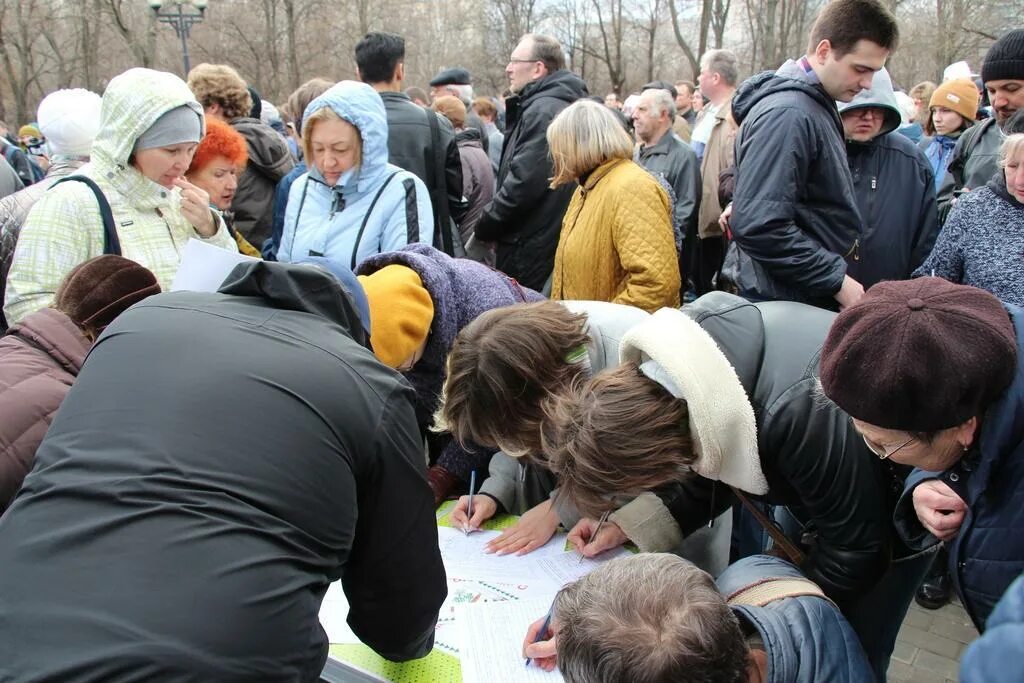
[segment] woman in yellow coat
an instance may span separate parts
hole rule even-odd
[[[595,300],[630,305],[652,312],[666,306],[679,307],[680,277],[671,219],[671,205],[668,195],[656,179],[632,160],[633,143],[621,124],[606,107],[588,100],[581,100],[564,109],[548,127],[547,137],[554,164],[553,188],[574,181],[579,183],[565,214],[554,264],[551,298],[558,300]]]

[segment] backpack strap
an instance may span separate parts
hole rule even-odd
[[[432,194],[437,222],[435,226],[435,238],[432,246],[439,248],[451,257],[455,255],[450,226],[450,218],[445,170],[446,150],[441,149],[440,125],[437,113],[427,110],[427,116],[431,134],[431,145],[432,159],[428,157],[427,162],[430,169],[430,162],[433,162],[433,179],[430,190]]]
[[[80,182],[89,187],[97,201],[102,219],[104,232],[104,249],[103,254],[122,255],[121,247],[110,204],[101,189],[92,179],[82,175],[70,175],[56,181],[51,188],[61,183],[71,181]]]
[[[417,202],[415,182],[411,176],[402,181],[405,194],[405,206],[407,233],[407,244],[418,242],[420,234]]]
[[[808,579],[801,577],[766,577],[739,589],[725,597],[729,605],[745,605],[761,607],[780,599],[807,596],[818,597],[831,602],[818,585]]]
[[[370,217],[379,199],[390,182],[400,171],[395,171],[388,176],[382,184],[373,199],[364,216],[355,240],[351,257],[351,270],[355,273],[357,265],[357,255],[359,246]]]

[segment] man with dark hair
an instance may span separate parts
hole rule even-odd
[[[462,197],[463,182],[461,162],[452,125],[444,117],[416,104],[403,92],[405,45],[404,37],[392,33],[370,32],[356,44],[355,55],[358,77],[377,91],[384,103],[388,124],[389,162],[417,175],[427,185],[433,206],[435,231],[434,246],[452,255],[462,247],[452,243],[454,225],[460,224],[468,208]]]
[[[612,560],[558,592],[548,630],[540,635],[551,639],[533,643],[544,619],[531,625],[524,643],[524,654],[546,671],[557,667],[567,683],[588,683],[592,681],[644,681],[650,683],[794,683],[798,681],[828,681],[832,683],[858,683],[871,680],[872,672],[851,628],[834,604],[794,566],[773,556],[757,555],[743,559],[726,569],[717,580],[691,563],[675,555],[649,553]]]
[[[697,113],[692,109],[692,97],[696,86],[693,82],[685,80],[680,80],[675,83],[675,88],[676,94],[675,98],[677,114],[680,118],[684,119],[691,128],[695,125]]]
[[[835,0],[823,7],[812,29],[807,54],[782,66],[778,71],[761,73],[742,84],[733,101],[733,114],[740,127],[736,142],[736,185],[730,221],[734,240],[727,262],[739,294],[751,300],[792,300],[832,309],[853,305],[864,293],[863,285],[847,274],[847,264],[859,258],[861,222],[851,175],[847,166],[843,130],[835,101],[848,102],[871,85],[873,74],[882,68],[899,37],[895,17],[879,0]]]
[[[994,43],[986,55],[982,65],[981,76],[995,115],[968,129],[957,141],[944,178],[938,192],[939,215],[943,223],[958,194],[984,186],[997,171],[997,160],[1000,147],[1007,134],[1007,126],[1014,113],[1024,109],[1024,28],[1018,28],[1007,33]]]
[[[525,286],[540,291],[548,287],[563,216],[573,192],[571,184],[553,190],[548,187],[553,171],[546,136],[547,128],[556,115],[573,102],[588,95],[586,85],[579,77],[564,69],[565,61],[559,41],[546,36],[526,34],[512,52],[506,71],[513,95],[506,100],[507,127],[494,199],[484,212],[475,230],[476,237],[484,242],[497,241],[496,266]]]

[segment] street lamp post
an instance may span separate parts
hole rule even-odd
[[[150,6],[159,22],[171,25],[180,39],[182,44],[184,66],[186,78],[190,70],[190,64],[188,48],[188,38],[192,26],[203,21],[206,8],[208,4],[207,0],[175,0],[171,2],[164,2],[164,0],[147,0]]]

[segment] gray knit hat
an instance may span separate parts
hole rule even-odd
[[[187,105],[182,105],[165,112],[144,132],[137,139],[134,146],[134,151],[163,147],[184,143],[198,143],[202,138],[202,119],[196,111]]]

